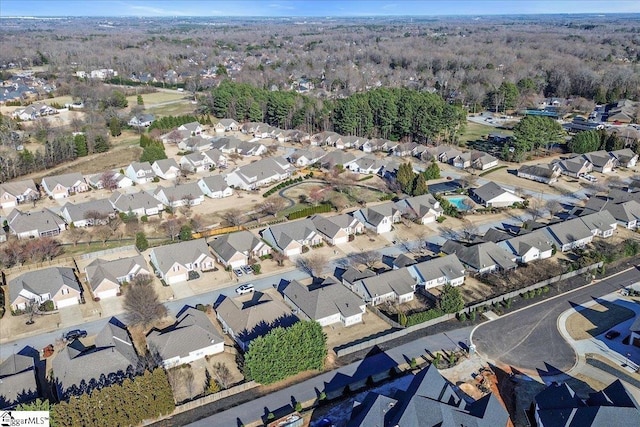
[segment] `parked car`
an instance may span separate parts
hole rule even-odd
[[[251,284],[245,284],[240,286],[234,291],[238,294],[241,295],[254,292],[255,289],[253,285]]]
[[[605,338],[609,339],[610,340],[614,339],[619,336],[620,336],[620,332],[615,330],[610,330],[605,334]]]
[[[243,276],[243,270],[241,268],[237,268],[232,271],[237,275],[235,276],[239,277]]]
[[[246,265],[242,267],[244,274],[249,275],[253,274],[253,268],[252,270],[251,266]]]
[[[75,339],[88,337],[87,336],[87,331],[85,330],[75,329],[67,332],[63,334],[63,338],[68,341],[71,341]]]

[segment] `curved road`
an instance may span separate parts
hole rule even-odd
[[[498,365],[507,365],[523,371],[529,371],[541,376],[553,375],[570,370],[577,360],[574,350],[563,338],[557,328],[557,319],[565,311],[573,306],[582,304],[640,281],[640,271],[635,268],[617,275],[603,280],[595,284],[566,293],[483,324],[473,331],[471,338],[480,354]]]

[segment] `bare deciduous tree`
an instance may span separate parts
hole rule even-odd
[[[472,242],[475,237],[479,235],[479,231],[477,226],[470,221],[465,219],[460,230],[463,239],[467,242]]]
[[[118,182],[116,178],[116,174],[112,171],[106,171],[101,174],[100,179],[102,183],[103,188],[112,191],[116,190],[118,187]]]
[[[99,226],[94,228],[93,233],[96,238],[104,244],[102,245],[106,245],[107,240],[113,235],[114,231],[111,227],[104,225],[106,226]]]
[[[325,270],[327,268],[328,260],[327,256],[319,253],[314,253],[307,256],[298,258],[296,262],[297,267],[305,271],[313,277],[322,277]]]
[[[349,261],[356,266],[362,265],[371,269],[383,258],[379,252],[372,250],[365,251],[356,253],[349,255]]]
[[[212,376],[215,381],[219,384],[221,388],[225,389],[229,387],[232,383],[233,377],[229,369],[225,364],[220,362],[216,362],[216,363],[212,365]]]
[[[177,236],[182,225],[182,221],[175,217],[171,217],[164,221],[161,225],[162,230],[164,231],[167,237],[174,241]]]
[[[152,278],[147,275],[137,275],[129,284],[126,288],[123,306],[127,323],[134,326],[141,326],[145,328],[149,326],[156,321],[163,318],[167,315],[167,309],[160,301],[157,293],[152,284]]]
[[[554,216],[562,210],[562,206],[558,201],[554,199],[549,199],[545,204],[545,208],[549,211],[550,217]]]
[[[268,198],[256,208],[265,214],[270,215],[276,216],[278,212],[284,209],[285,201],[281,197],[277,196],[273,196]]]
[[[276,262],[278,266],[283,266],[285,261],[289,258],[288,257],[282,253],[274,250],[272,253],[272,259]]]
[[[75,227],[76,228],[70,228],[66,233],[66,237],[73,243],[74,247],[77,246],[78,242],[83,239],[86,235],[87,233],[84,229]]]
[[[243,217],[244,215],[242,211],[234,208],[227,211],[223,213],[222,217],[229,225],[233,226],[237,226],[241,225],[244,221],[243,222]]]

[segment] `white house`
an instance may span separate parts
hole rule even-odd
[[[446,284],[457,286],[464,284],[465,274],[465,268],[455,254],[451,254],[442,257],[438,257],[407,267],[409,274],[415,279],[418,286],[423,286],[427,289]]]
[[[197,122],[189,122],[191,123],[184,124],[178,127],[178,130],[184,130],[189,132],[193,136],[199,135],[203,132],[203,128],[201,124]]]
[[[156,176],[150,163],[148,162],[133,162],[127,167],[125,171],[125,175],[132,180],[135,184],[143,184],[151,182]]]
[[[85,181],[83,177],[80,173],[70,173],[66,174],[53,176],[43,178],[41,184],[42,188],[47,195],[55,199],[66,198],[72,193],[79,193],[89,191],[89,186]]]
[[[385,202],[385,203],[378,205],[361,209],[353,212],[353,216],[361,222],[367,227],[379,234],[389,232],[392,230],[393,224],[401,221],[401,212],[395,205],[393,202]]]
[[[235,120],[231,119],[220,119],[220,121],[214,125],[214,129],[216,133],[222,133],[230,131],[238,131],[239,129],[239,125]]]
[[[340,214],[342,215],[325,216],[315,215],[310,218],[317,230],[328,243],[334,245],[341,245],[349,242],[350,236],[363,233],[364,231],[364,225],[356,218],[347,214]]]
[[[201,178],[197,183],[202,193],[208,197],[213,198],[222,198],[231,196],[233,192],[232,188],[228,185],[222,175],[212,175],[207,177]]]
[[[273,225],[261,231],[262,238],[275,249],[287,256],[291,256],[301,254],[304,246],[316,246],[322,243],[322,237],[318,233],[312,221],[308,219],[303,219],[280,224]]]
[[[270,157],[237,168],[231,172],[226,177],[227,183],[232,187],[239,188],[245,190],[251,190],[287,179],[291,173],[291,166],[286,160],[281,157]]]
[[[535,260],[551,258],[553,251],[553,244],[555,243],[544,230],[540,229],[535,231],[500,242],[498,245],[511,252],[516,256],[516,261],[523,263],[527,263]]]
[[[176,161],[172,158],[157,160],[151,165],[153,171],[155,175],[165,180],[173,180],[177,178],[180,173],[180,169]]]
[[[211,256],[209,252],[208,247],[204,239],[197,239],[158,247],[152,249],[150,256],[151,262],[162,279],[169,285],[182,282],[189,280],[189,272],[194,271],[203,271],[213,270],[215,261]]]
[[[563,252],[569,251],[576,248],[581,248],[593,241],[593,233],[579,217],[574,219],[570,220],[548,226],[545,229],[551,237],[559,250]]]
[[[352,290],[364,299],[364,301],[374,306],[390,301],[395,301],[400,303],[408,302],[414,299],[414,294],[416,282],[406,267],[388,271],[372,277],[365,278],[355,282],[352,286]]]
[[[431,194],[427,193],[428,194],[402,199],[395,203],[396,206],[403,214],[415,219],[422,224],[426,224],[436,222],[437,218],[443,215],[443,210],[440,205],[440,202],[435,199]]]
[[[204,196],[197,182],[188,183],[169,187],[158,186],[154,192],[154,197],[165,205],[174,208],[188,205],[189,206],[196,206],[200,204],[204,201]]]
[[[0,185],[0,207],[7,209],[16,207],[18,204],[33,200],[37,200],[40,196],[39,192],[34,181],[30,179],[25,180],[5,182]]]
[[[152,124],[155,119],[155,116],[151,114],[143,114],[141,115],[135,116],[130,119],[128,123],[129,126],[136,127],[148,127]]]
[[[517,196],[510,191],[502,188],[492,181],[491,181],[486,184],[470,191],[470,195],[480,204],[486,207],[507,207],[512,205],[515,203],[523,203],[525,200]]]

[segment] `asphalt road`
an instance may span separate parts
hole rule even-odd
[[[472,341],[481,355],[497,363],[508,365],[517,369],[536,373],[541,376],[554,375],[572,368],[576,361],[576,355],[572,347],[568,345],[557,329],[557,318],[566,310],[640,281],[640,270],[634,269],[586,287],[561,295],[557,297],[512,313],[481,325],[472,333]]]

